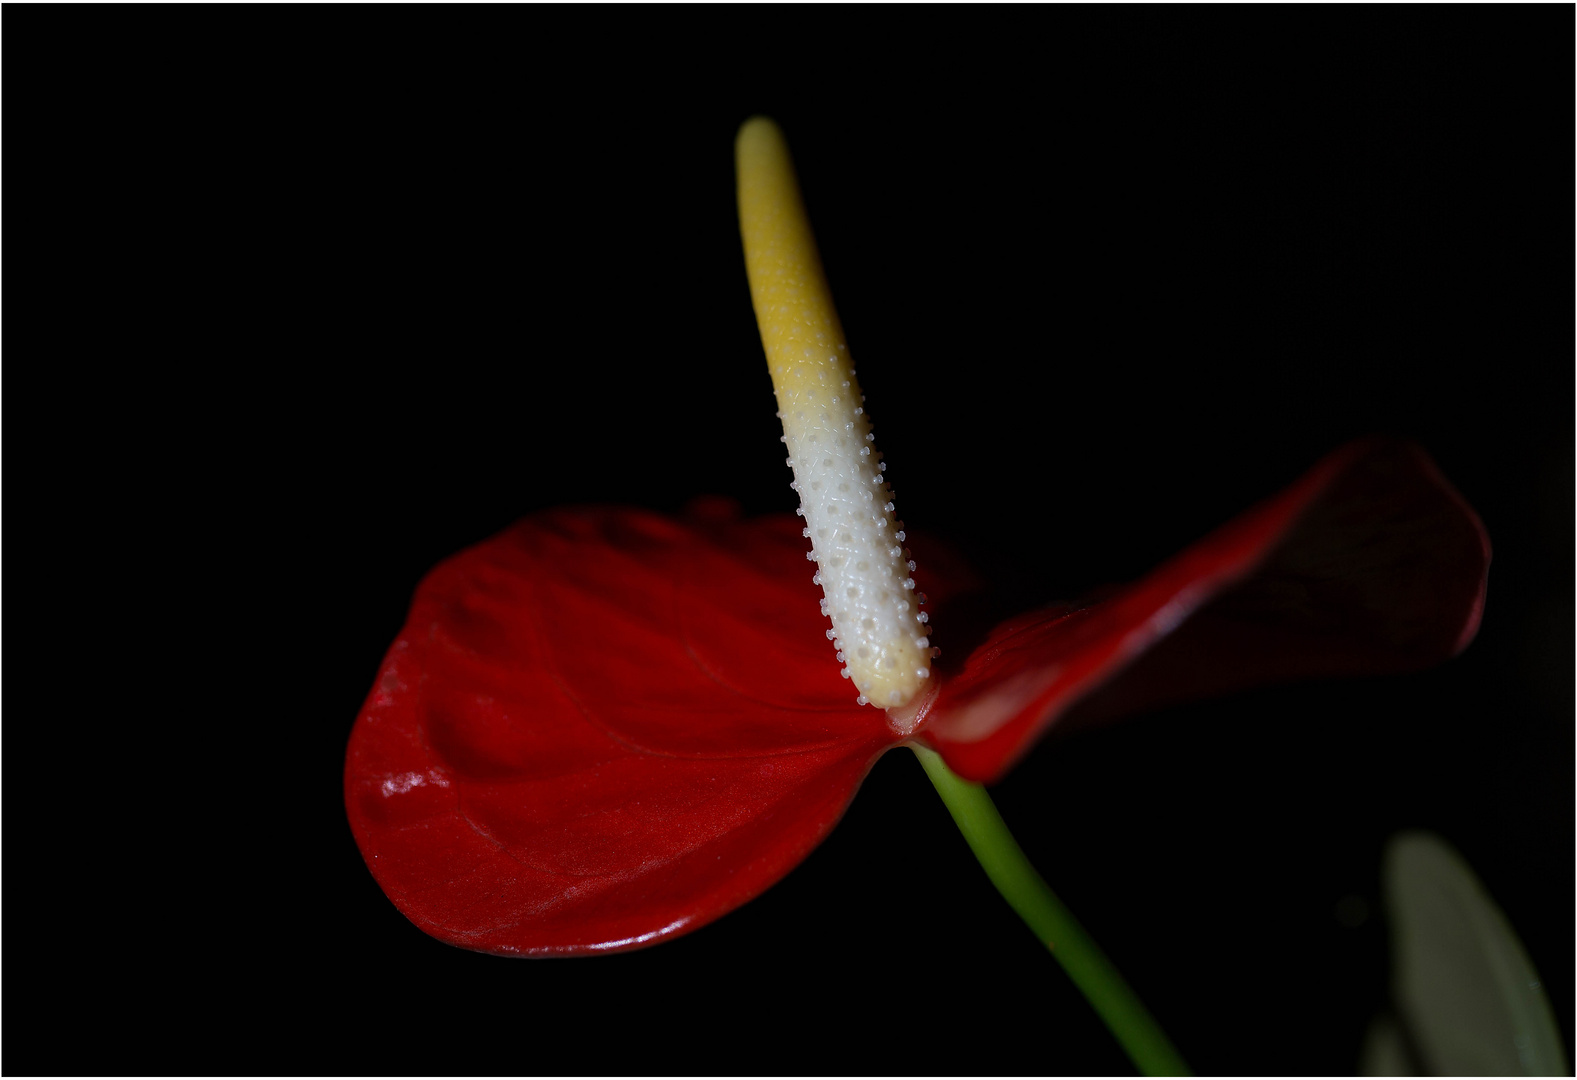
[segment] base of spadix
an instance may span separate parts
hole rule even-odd
[[[822,612],[833,624],[827,636],[833,640],[844,676],[853,682],[858,702],[886,708],[906,706],[930,677],[930,645],[911,574],[914,569],[882,465],[871,450],[872,434],[844,349],[839,346],[790,365],[772,366],[789,457],[801,503],[798,512],[807,522],[803,532],[813,546],[807,557],[818,566],[813,580],[823,588]]]
[[[940,684],[936,679],[930,679],[912,700],[902,706],[886,709],[888,727],[897,735],[904,738],[911,736],[925,720],[939,696]]]

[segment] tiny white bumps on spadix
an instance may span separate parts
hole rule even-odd
[[[858,702],[895,710],[908,704],[928,683],[932,653],[910,573],[916,568],[902,544],[905,536],[880,457],[873,449],[874,436],[844,335],[835,311],[781,132],[772,122],[756,118],[742,128],[736,145],[740,215],[753,302],[772,378],[793,480],[817,572],[812,579],[823,588],[822,610],[833,626],[827,633],[842,664],[842,674],[853,682]]]
[[[854,380],[845,343],[837,342],[832,348],[773,371],[803,517],[813,549],[806,556],[817,564],[823,595],[822,609],[832,622],[827,633],[847,662],[844,669],[864,701],[889,709],[908,704],[929,676],[930,647],[910,576],[915,564],[903,558],[908,553],[894,538],[896,527],[892,497],[885,483],[871,484],[867,466],[852,445],[840,446],[839,430],[852,419],[857,433],[863,435],[868,422],[842,406],[819,410],[802,408],[820,390]]]

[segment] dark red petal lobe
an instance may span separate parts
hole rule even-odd
[[[742,521],[714,507],[684,522],[630,509],[568,509],[536,516],[438,566],[422,583],[351,735],[346,768],[346,802],[353,833],[376,879],[403,913],[426,932],[455,945],[498,954],[583,954],[639,947],[696,928],[759,894],[801,861],[835,825],[876,757],[895,742],[882,711],[855,705],[856,690],[840,678],[796,517]]]
[[[1476,633],[1484,602],[1490,543],[1477,517],[1417,446],[1385,440],[1363,440],[1332,453],[1286,490],[1242,515],[1135,583],[1096,603],[1034,612],[1000,625],[943,686],[925,721],[922,737],[963,777],[988,782],[999,777],[1055,722],[1086,723],[1166,704],[1295,678],[1402,671],[1426,666],[1460,652]]]

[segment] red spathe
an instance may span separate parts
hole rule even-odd
[[[840,678],[796,516],[738,520],[714,504],[682,521],[628,508],[570,508],[539,514],[444,562],[425,578],[350,737],[345,793],[352,830],[376,879],[402,912],[426,932],[455,945],[502,955],[583,954],[640,947],[699,927],[758,895],[800,862],[833,828],[877,756],[900,742],[880,710],[856,705],[853,685]],[[1055,723],[1093,722],[1174,701],[1297,677],[1404,670],[1446,659],[1471,641],[1482,609],[1489,548],[1478,519],[1417,448],[1368,440],[1341,448],[1286,490],[1199,542],[1140,581],[1097,602],[1030,613],[1000,625],[956,667],[937,665],[938,690],[915,733],[965,778],[994,780]],[[968,569],[942,557],[927,559],[923,538],[912,544],[945,643],[948,603],[974,584]]]

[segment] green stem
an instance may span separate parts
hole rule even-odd
[[[1011,834],[983,786],[959,779],[934,751],[911,745],[976,857],[996,888],[1059,962],[1143,1075],[1191,1075],[1181,1056],[1121,975],[1035,870]]]

